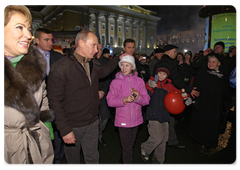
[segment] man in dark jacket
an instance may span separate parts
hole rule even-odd
[[[167,68],[171,73],[169,77],[172,81],[174,85],[175,86],[179,89],[185,89],[185,91],[193,97],[193,98],[198,96],[199,94],[200,93],[196,90],[195,89],[197,88],[188,87],[181,78],[181,77],[177,71],[177,66],[173,59],[175,59],[177,54],[176,49],[179,47],[169,44],[164,47],[164,49],[165,53],[159,61],[155,64],[154,71],[155,73],[157,68],[161,67],[161,65],[165,63]]]
[[[58,128],[65,143],[65,155],[68,163],[80,163],[80,151],[82,147],[85,163],[99,163],[98,142],[98,125],[99,121],[98,118],[99,100],[98,87],[99,79],[104,77],[111,73],[117,66],[119,61],[118,57],[114,58],[102,67],[94,56],[98,51],[97,47],[98,43],[98,40],[95,34],[87,30],[83,30],[77,34],[75,41],[76,49],[73,55],[65,57],[54,64],[51,69],[48,82],[48,91],[50,107],[56,112],[56,123]]]
[[[34,33],[36,43],[39,50],[43,55],[44,56],[46,61],[47,61],[47,75],[49,74],[50,68],[51,65],[58,60],[64,57],[63,55],[58,52],[52,50],[53,44],[53,36],[51,31],[47,29],[43,28],[39,28],[35,31],[35,35]]]
[[[139,59],[140,63],[139,61],[139,71],[141,72],[138,72],[138,76],[142,78],[144,80],[145,84],[149,79],[151,75],[150,74],[150,70],[149,66],[147,62],[147,56],[146,54],[142,54]]]
[[[111,81],[111,74],[99,80],[99,97],[100,101],[99,112],[99,143],[103,145],[103,146],[107,146],[105,141],[103,138],[103,131],[105,130],[108,120],[111,116],[111,114],[107,103],[106,96],[109,90],[109,88]],[[109,49],[105,48],[101,52],[102,48],[102,45],[100,44],[99,43],[98,48],[99,50],[96,56],[96,57],[101,65],[101,66],[104,65],[110,61],[109,56],[110,56],[110,52]]]
[[[47,29],[43,28],[38,28],[35,32],[34,37],[35,35],[35,40],[38,49],[45,58],[47,65],[46,71],[47,75],[49,75],[49,72],[52,65],[58,60],[64,57],[63,55],[57,52],[52,50],[53,42],[53,36],[51,31]],[[53,142],[54,152],[54,164],[61,164],[64,158],[64,145],[61,137],[59,132],[56,127],[55,123],[53,122],[52,124],[54,136]],[[47,85],[48,77],[48,76],[47,76],[45,80]]]
[[[150,76],[154,76],[155,73],[153,72],[155,64],[160,60],[161,60],[162,55],[164,54],[164,50],[160,48],[158,48],[154,50],[154,57],[149,63],[150,72]]]
[[[174,86],[178,88],[179,89],[183,89],[194,98],[199,96],[199,92],[196,90],[196,87],[188,87],[183,80],[179,74],[177,70],[177,66],[173,59],[175,59],[177,54],[176,49],[179,47],[169,44],[164,47],[164,49],[165,53],[160,60],[156,63],[154,68],[154,72],[156,72],[157,68],[159,68],[163,66],[168,69],[171,74],[169,75],[169,79],[171,79]],[[169,134],[168,145],[177,148],[185,148],[185,146],[184,145],[180,145],[177,138],[174,127],[175,121],[174,117],[171,116],[170,118],[169,127]]]

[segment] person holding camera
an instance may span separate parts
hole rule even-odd
[[[146,54],[142,54],[139,59],[139,77],[141,77],[144,81],[145,83],[149,80],[150,76],[150,70],[149,66],[147,62],[147,56]]]
[[[137,76],[135,61],[134,57],[130,55],[125,55],[119,62],[119,66],[122,70],[116,74],[115,79],[111,83],[109,92],[107,96],[107,102],[110,107],[116,107],[115,126],[118,127],[122,148],[122,155],[124,163],[133,163],[133,150],[136,137],[139,125],[143,123],[143,119],[142,114],[141,107],[149,104],[150,98],[145,87],[145,83],[141,78]]]

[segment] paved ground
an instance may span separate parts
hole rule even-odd
[[[193,139],[189,137],[187,133],[188,121],[188,117],[182,120],[179,120],[176,128],[176,132],[178,136],[178,140],[183,144],[186,145],[186,149],[179,149],[167,147],[166,149],[165,160],[164,164],[230,164],[235,163],[236,157],[236,131],[235,114],[231,118],[233,125],[231,136],[228,143],[228,146],[224,149],[214,154],[210,157],[201,153],[198,147],[198,145]],[[110,119],[104,132],[104,139],[106,142],[107,146],[99,145],[100,164],[122,164],[121,157],[121,146],[119,137],[118,130],[113,124],[114,123]],[[140,126],[136,141],[134,152],[134,164],[152,164],[151,159],[147,163],[143,161],[140,155],[140,144],[148,139],[147,122],[146,122]],[[84,163],[82,155],[81,157],[81,163]],[[62,163],[66,163],[65,161]]]

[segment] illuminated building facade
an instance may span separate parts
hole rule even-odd
[[[205,33],[203,28],[201,28],[197,29],[184,31],[172,30],[168,33],[157,35],[157,47],[162,48],[167,44],[171,44],[175,45],[179,47],[177,50],[178,52],[182,52],[184,53],[187,49],[187,51],[191,51],[193,54],[197,52],[198,53],[199,51],[204,49],[205,39]]]
[[[111,6],[105,5],[101,5],[97,6],[47,6],[43,7],[40,11],[34,11],[34,7],[28,6],[33,16],[33,31],[40,27],[43,27],[55,32],[56,32],[57,37],[55,36],[57,45],[67,46],[75,37],[76,33],[81,29],[88,29],[96,34],[98,38],[100,43],[105,47],[109,48],[115,53],[121,52],[122,50],[124,40],[128,38],[133,38],[136,42],[136,52],[146,53],[149,54],[156,48],[157,32],[157,21],[161,19],[155,16],[157,13],[143,8],[139,6],[115,5]]]

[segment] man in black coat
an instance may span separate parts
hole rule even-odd
[[[150,76],[154,76],[156,74],[153,72],[155,64],[160,60],[161,60],[162,55],[164,54],[164,50],[160,48],[156,48],[158,49],[155,49],[153,53],[154,53],[154,58],[150,61],[148,65],[149,65],[150,71]]]
[[[179,74],[177,70],[177,66],[174,60],[176,58],[177,54],[176,49],[179,47],[169,44],[164,47],[164,49],[165,53],[159,61],[155,64],[154,68],[154,72],[156,72],[157,68],[164,67],[168,69],[170,73],[169,78],[170,79],[172,80],[173,85],[179,89],[185,89],[185,91],[189,94],[191,94],[193,98],[199,96],[199,92],[196,90],[196,87],[188,87]],[[185,146],[180,144],[177,138],[177,136],[175,132],[174,125],[176,124],[175,119],[173,116],[170,116],[169,129],[169,133],[168,146],[169,146],[181,149],[185,148]]]
[[[98,40],[95,34],[87,30],[82,30],[77,35],[75,40],[76,48],[74,52],[71,56],[67,56],[56,62],[52,67],[49,75],[48,86],[49,105],[56,114],[56,124],[65,143],[65,156],[68,163],[80,163],[80,153],[82,148],[85,163],[99,163],[98,140],[98,128],[99,120],[98,116],[99,108],[99,92],[98,94],[99,79],[109,75],[118,65],[119,60],[124,56],[124,54],[119,57],[116,57],[103,66],[100,65],[100,64],[94,56],[98,51],[97,47],[98,43]]]
[[[198,96],[199,94],[200,93],[196,90],[196,87],[188,87],[181,78],[177,70],[177,66],[173,59],[175,59],[177,54],[176,49],[179,47],[169,44],[164,47],[164,49],[165,53],[159,61],[155,64],[154,68],[154,72],[156,72],[156,69],[160,67],[164,64],[170,72],[169,79],[171,79],[175,87],[176,87],[179,89],[185,89],[185,91],[193,97],[193,98]]]
[[[35,39],[37,46],[38,49],[45,58],[45,59],[47,63],[47,71],[46,83],[47,85],[48,76],[50,69],[53,63],[54,63],[58,60],[64,57],[63,55],[57,52],[52,50],[53,42],[53,37],[52,32],[44,28],[38,28],[35,33]],[[62,163],[64,156],[64,147],[62,139],[60,136],[59,132],[56,127],[55,123],[53,123],[52,126],[53,126],[54,134],[53,147],[54,145],[54,162],[55,164],[59,164]]]
[[[64,57],[63,55],[58,52],[52,50],[53,44],[53,37],[52,33],[48,29],[42,28],[38,28],[35,33],[35,41],[40,52],[42,53],[46,60],[48,65],[47,68],[47,75],[49,74],[50,68],[52,64],[63,57]]]
[[[103,145],[104,146],[108,146],[103,138],[103,132],[105,129],[108,122],[108,120],[111,116],[111,114],[107,103],[106,96],[109,90],[109,88],[111,81],[111,76],[112,76],[111,74],[99,80],[99,97],[100,101],[99,110],[99,143]],[[98,52],[96,56],[96,57],[101,65],[102,66],[109,62],[110,61],[109,56],[110,56],[110,52],[109,49],[105,48],[104,48],[102,52],[102,45],[100,44],[98,44]]]

